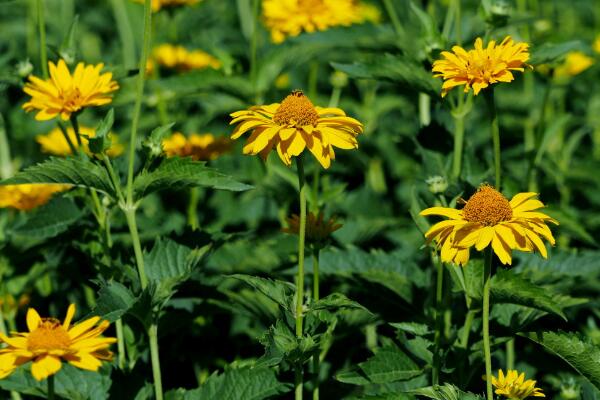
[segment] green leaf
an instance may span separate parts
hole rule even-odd
[[[69,184],[80,187],[92,188],[111,196],[115,197],[115,194],[108,175],[104,169],[89,160],[82,160],[74,157],[62,158],[51,157],[46,161],[27,168],[23,171],[17,173],[14,177],[0,181],[0,185],[33,184],[50,184],[54,183],[59,184]]]
[[[425,324],[421,324],[412,322],[403,322],[399,323],[390,323],[391,326],[404,332],[409,333],[416,336],[423,336],[431,333],[430,327]]]
[[[101,283],[101,287],[98,292],[98,296],[96,300],[96,305],[92,313],[99,316],[103,319],[113,322],[117,320],[132,308],[138,300],[129,289],[120,283],[115,281],[111,281],[107,283]]]
[[[241,369],[230,369],[219,375],[214,374],[200,387],[196,389],[187,391],[182,389],[167,392],[165,398],[167,400],[194,400],[198,399],[207,400],[260,400],[283,394],[289,392],[292,388],[291,384],[283,383],[278,381],[273,370],[268,368],[243,368]]]
[[[114,109],[111,108],[105,117],[98,126],[95,131],[95,135],[93,138],[89,138],[89,148],[92,153],[96,154],[100,154],[110,149],[111,145],[111,141],[109,135],[111,129],[114,123]]]
[[[78,32],[78,28],[79,16],[75,15],[70,26],[67,34],[64,38],[61,44],[59,49],[59,53],[60,57],[64,59],[68,64],[73,64],[76,60],[77,50],[77,46],[79,42]]]
[[[525,306],[545,311],[561,317],[566,321],[566,317],[558,303],[552,298],[547,289],[533,283],[520,275],[508,270],[498,269],[491,282],[491,298],[493,303],[507,303]]]
[[[282,281],[240,274],[229,275],[229,277],[240,280],[251,286],[272,300],[284,309],[290,311],[294,309],[294,302],[293,298],[296,290],[294,285],[290,283]]]
[[[579,373],[590,381],[596,388],[600,389],[600,348],[597,346],[581,338],[577,334],[571,333],[545,331],[543,332],[522,333],[520,335],[528,338],[544,347],[550,352],[556,355],[565,361]]]
[[[25,237],[29,239],[46,239],[54,237],[68,229],[81,218],[83,212],[71,199],[60,197],[53,199],[47,204],[27,214],[27,219],[10,230],[10,234]]]
[[[550,63],[555,63],[561,60],[569,52],[577,50],[584,50],[585,48],[582,42],[578,40],[574,40],[557,44],[550,43],[546,43],[533,49],[532,48],[530,63],[535,66],[536,65]]]
[[[356,309],[363,310],[369,312],[365,307],[356,302],[351,300],[344,295],[340,293],[333,293],[315,302],[311,303],[309,307],[311,311],[326,310],[331,312],[335,312],[341,310]]]
[[[157,168],[151,171],[144,171],[137,176],[133,185],[134,194],[136,199],[141,199],[149,194],[160,190],[169,189],[182,189],[199,186],[209,187],[217,189],[236,191],[244,191],[252,188],[252,186],[242,183],[236,181],[232,178],[213,169],[206,167],[204,162],[200,162],[194,161],[190,158],[185,158],[174,157],[163,160]]]
[[[171,130],[175,123],[171,123],[155,128],[144,142],[144,146],[148,148],[152,156],[156,157],[163,153],[163,140],[166,136]]]
[[[442,386],[437,385],[429,387],[413,390],[406,392],[416,395],[418,395],[433,399],[440,400],[482,400],[485,398],[471,393],[467,393],[460,390],[455,386],[451,384],[447,383]]]
[[[423,370],[417,366],[418,365],[396,346],[387,346],[379,349],[375,355],[366,361],[359,364],[359,367],[368,379],[373,383],[377,383],[381,384],[401,380],[407,380],[415,377],[421,374]]]
[[[427,93],[433,96],[439,96],[441,89],[441,83],[433,77],[432,73],[426,70],[418,63],[405,57],[386,54],[387,55],[378,57],[366,62],[356,62],[352,64],[342,64],[333,62],[332,66],[336,69],[346,73],[354,78],[388,80],[397,83],[406,88],[419,92]]]

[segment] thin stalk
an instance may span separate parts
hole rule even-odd
[[[544,90],[539,116],[539,118],[534,135],[534,148],[540,149],[541,142],[543,138],[545,127],[545,123],[547,108],[550,97],[552,86],[551,82],[548,82]],[[534,154],[533,149],[529,159],[528,184],[529,191],[537,191],[537,167],[541,161],[542,157],[542,154],[540,150]]]
[[[492,377],[491,352],[490,347],[489,319],[490,307],[490,296],[491,276],[492,262],[493,258],[491,245],[485,249],[485,256],[483,280],[483,302],[482,306],[483,312],[482,318],[483,330],[484,354],[485,362],[486,378],[487,400],[493,400]]]
[[[122,44],[122,55],[124,68],[128,70],[135,68],[136,52],[134,35],[131,27],[127,13],[127,10],[124,2],[120,0],[111,0],[111,4],[120,40]]]
[[[469,348],[468,347],[469,337],[471,328],[476,312],[473,310],[469,310],[467,313],[461,334],[460,341],[460,346],[465,349]]]
[[[296,334],[297,338],[303,337],[303,309],[304,287],[304,264],[306,221],[306,194],[307,186],[305,180],[302,156],[297,156],[297,170],[299,186],[300,220],[298,250],[298,267],[297,284],[296,307]],[[295,400],[301,400],[303,396],[303,369],[302,364],[297,364],[295,374]]]
[[[50,375],[47,379],[47,399],[50,400],[54,400],[55,398],[55,388],[54,375]]]
[[[421,126],[426,126],[430,124],[431,120],[431,115],[430,110],[431,104],[431,100],[430,96],[425,93],[419,93],[418,101],[419,119]]]
[[[3,116],[0,113],[0,179],[6,179],[12,176],[12,164],[11,159],[10,148],[8,138],[6,132]]]
[[[434,344],[435,348],[433,365],[432,370],[432,385],[439,385],[439,380],[441,357],[441,341],[443,325],[443,314],[442,310],[444,269],[443,264],[439,258],[434,255],[432,257],[436,265],[437,278],[436,283],[436,292],[435,325]]]
[[[314,247],[312,252],[313,258],[313,300],[317,302],[320,298],[319,270],[319,249]],[[313,395],[313,400],[319,400],[319,395],[320,387],[319,389],[320,363],[320,357],[318,352],[317,354],[313,355],[314,384]]]
[[[257,62],[258,36],[258,24],[257,22],[259,6],[260,2],[257,0],[252,0],[252,32],[250,46],[250,77],[252,84],[253,91],[255,96],[255,101],[258,105],[261,96],[258,94],[257,80],[257,73],[258,69]]]
[[[147,276],[145,272],[145,268],[142,249],[141,246],[135,213],[135,208],[126,208],[123,210],[126,217],[130,234],[133,244],[135,257],[139,275],[140,283],[142,290],[146,288],[148,284]]]
[[[122,319],[119,318],[115,323],[116,330],[117,336],[118,361],[118,366],[122,371],[125,367],[126,357],[125,349],[124,336],[124,332]]]
[[[499,125],[494,96],[493,88],[491,88],[485,92],[486,96],[485,96],[488,108],[491,124],[491,129],[493,145],[494,157],[495,181],[495,187],[499,192],[501,189],[501,160],[500,137]]]
[[[461,0],[454,0],[455,14],[455,22],[456,20],[455,29],[455,38],[457,45],[461,45],[462,41],[461,26]]]
[[[383,0],[386,11],[392,23],[397,35],[400,36],[404,36],[404,29],[403,29],[395,9],[392,1],[390,0]]]
[[[46,38],[45,16],[44,9],[44,0],[37,0],[36,5],[38,20],[39,40],[40,62],[43,76],[45,79],[48,78],[48,63],[47,59]]]
[[[150,345],[151,362],[152,366],[156,400],[162,400],[163,398],[161,371],[159,355],[158,340],[158,327],[156,323],[152,323],[149,329],[148,333]]]
[[[464,115],[458,116],[453,115],[454,123],[454,146],[453,159],[452,176],[456,181],[460,177],[462,166],[463,149],[464,141]]]
[[[70,149],[73,155],[76,155],[78,151],[76,147],[73,142],[72,142],[67,130],[61,122],[57,122],[57,126],[58,126]]]
[[[341,95],[342,89],[341,87],[335,86],[332,90],[329,103],[328,102],[328,107],[338,107]]]
[[[115,172],[113,168],[110,159],[106,155],[102,154],[101,158],[106,168],[112,183],[116,191],[119,202],[124,203],[125,200],[121,188],[121,184],[120,179]]]
[[[515,339],[510,339],[506,344],[506,366],[507,370],[511,370],[514,369],[515,361]]]
[[[76,113],[72,113],[74,114],[71,114],[70,121],[74,130],[74,134],[75,134],[78,146],[80,151],[83,151],[83,147],[82,140],[80,134],[79,126]]]
[[[199,188],[194,187],[189,190],[189,201],[187,213],[187,217],[188,225],[194,230],[198,229],[199,225],[197,210],[199,199]]]

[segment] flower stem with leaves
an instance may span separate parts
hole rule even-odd
[[[486,376],[486,384],[487,400],[493,400],[492,375],[490,340],[489,324],[490,302],[491,273],[493,258],[493,251],[491,246],[485,249],[484,255],[485,259],[484,263],[483,284],[482,322],[484,353]]]
[[[501,190],[501,159],[500,136],[498,117],[496,109],[493,87],[484,92],[490,118],[493,147],[495,176],[495,186],[496,190]]]
[[[300,218],[298,250],[298,268],[297,283],[296,306],[296,338],[301,339],[303,335],[303,309],[304,287],[304,264],[306,221],[306,194],[307,186],[305,180],[303,161],[301,155],[297,157],[297,170],[299,186]],[[297,364],[295,374],[295,400],[301,400],[303,396],[303,367],[301,363]]]

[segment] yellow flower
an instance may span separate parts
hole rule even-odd
[[[192,157],[193,160],[201,160],[205,161],[214,159],[230,150],[232,143],[230,139],[225,137],[216,137],[210,133],[202,134],[192,134],[186,138],[182,133],[176,132],[170,137],[163,140],[163,150],[168,157],[176,156],[183,157]]]
[[[10,337],[0,333],[0,340],[9,346],[0,350],[0,379],[4,378],[12,373],[18,367],[27,362],[32,361],[31,371],[34,378],[40,381],[56,373],[61,369],[62,361],[68,362],[75,367],[96,372],[101,365],[101,360],[112,360],[112,354],[108,349],[111,344],[116,342],[116,338],[108,338],[99,336],[109,327],[109,321],[101,321],[99,317],[93,317],[77,324],[70,325],[75,312],[75,305],[71,304],[68,309],[67,314],[63,323],[54,318],[41,318],[35,309],[30,308],[27,313],[26,319],[29,332],[17,333],[12,333]]]
[[[112,73],[99,74],[104,65],[100,63],[95,66],[78,63],[72,76],[64,60],[60,59],[56,65],[52,62],[48,62],[50,75],[49,79],[43,80],[34,76],[29,76],[29,82],[25,85],[24,92],[31,96],[31,100],[24,104],[23,108],[28,112],[38,110],[35,120],[49,120],[59,116],[64,120],[68,120],[72,114],[77,112],[86,107],[93,106],[100,106],[108,104],[112,101],[110,94],[119,88],[118,84],[112,80]]]
[[[163,7],[171,7],[189,5],[193,5],[199,3],[200,0],[151,0],[151,9],[155,12],[159,11]],[[144,3],[144,0],[133,0],[139,3]]]
[[[305,235],[307,242],[314,244],[321,244],[327,240],[331,235],[334,232],[341,228],[342,224],[337,223],[336,218],[330,218],[325,220],[322,212],[320,212],[316,215],[310,211],[307,215],[306,228]],[[300,229],[300,217],[294,213],[290,218],[287,218],[288,227],[282,229],[282,232],[292,234],[298,234]]]
[[[454,46],[450,52],[445,51],[441,53],[444,58],[433,62],[434,77],[441,77],[444,81],[442,88],[442,98],[455,86],[465,85],[464,92],[467,93],[472,88],[475,95],[479,93],[481,89],[487,88],[490,84],[513,81],[514,77],[511,71],[524,71],[525,63],[529,58],[528,43],[515,43],[508,35],[498,46],[495,41],[490,41],[485,49],[481,38],[476,39],[474,49],[467,51],[459,46]]]
[[[0,186],[0,208],[14,208],[20,210],[27,211],[47,203],[55,193],[61,192],[70,189],[71,185],[53,184],[21,184],[19,185],[10,185]]]
[[[552,245],[556,244],[554,238],[546,223],[551,222],[558,225],[557,221],[536,210],[545,206],[542,202],[534,198],[538,194],[529,192],[516,194],[510,201],[489,185],[482,185],[469,199],[461,210],[442,207],[433,207],[422,211],[420,215],[424,216],[437,215],[449,218],[432,226],[425,234],[428,241],[435,240],[441,249],[441,259],[445,262],[453,262],[460,265],[465,265],[469,259],[469,249],[474,246],[478,252],[491,245],[493,250],[503,264],[512,264],[512,249],[528,252],[537,251],[547,259],[547,250],[541,238],[545,238]]]
[[[163,44],[153,49],[153,60],[158,64],[164,67],[181,71],[187,71],[197,69],[211,68],[216,69],[220,68],[221,64],[219,60],[207,53],[201,50],[193,50],[189,51],[181,46],[176,46],[168,44]]]
[[[376,22],[380,19],[380,12],[375,6],[356,0],[262,0],[263,21],[270,32],[272,41],[276,43],[281,43],[288,37],[298,36],[302,32],[322,31],[335,26],[348,26],[355,23],[362,23],[367,21]]]
[[[600,34],[598,35],[597,35],[592,45],[594,52],[599,53],[600,53]]]
[[[498,372],[498,378],[492,376],[492,385],[496,388],[495,393],[514,400],[522,400],[530,396],[537,397],[545,397],[541,389],[535,387],[537,381],[533,380],[525,380],[525,374],[523,373],[519,374],[517,370],[508,370],[506,377],[501,369]]]
[[[255,106],[247,110],[239,111],[231,114],[232,120],[229,124],[238,124],[230,138],[237,139],[248,131],[252,131],[243,149],[244,154],[260,155],[264,160],[274,147],[277,151],[279,156],[286,165],[291,165],[291,157],[300,155],[307,147],[324,168],[328,168],[335,157],[333,147],[344,149],[358,149],[357,135],[363,131],[363,125],[354,118],[347,117],[344,111],[338,108],[327,108],[315,107],[311,101],[300,91],[294,91],[283,100],[281,104],[275,103],[269,105]]]
[[[569,52],[566,56],[564,63],[556,67],[554,74],[555,78],[560,78],[571,77],[579,74],[589,68],[594,63],[594,59],[588,56],[584,53],[580,51]]]
[[[56,127],[46,135],[38,135],[35,140],[40,144],[43,152],[59,156],[64,156],[71,155],[72,151],[60,128]],[[87,154],[91,154],[89,150],[88,139],[95,137],[96,131],[92,128],[80,126],[79,129],[84,150]],[[111,148],[107,152],[108,157],[116,157],[123,153],[124,147],[115,135],[110,135],[112,142]],[[78,143],[73,127],[67,128],[67,133],[72,144],[78,149]]]

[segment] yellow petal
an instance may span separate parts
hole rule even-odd
[[[30,332],[34,331],[39,325],[41,321],[41,318],[35,309],[31,308],[29,308],[27,312],[26,319],[27,326]]]
[[[443,216],[453,219],[462,219],[462,211],[457,209],[442,207],[432,207],[421,211],[419,215],[424,216],[436,215]]]
[[[63,323],[63,328],[68,331],[73,317],[76,309],[74,304],[70,304],[70,306],[68,308],[67,313],[65,319]]]
[[[60,360],[58,357],[46,355],[43,355],[34,360],[31,367],[31,371],[34,378],[39,381],[43,380],[59,371],[62,365]]]
[[[100,317],[96,316],[86,320],[75,325],[68,331],[69,337],[73,340],[83,334],[90,329],[99,321],[100,321]]]
[[[494,235],[492,242],[492,247],[495,253],[503,264],[511,264],[512,260],[511,253],[511,249],[503,241],[498,235]]]
[[[524,193],[519,193],[514,196],[513,197],[510,201],[509,203],[510,205],[513,209],[517,207],[524,202],[532,197],[533,197],[537,196],[537,193],[533,192],[526,192]]]
[[[479,239],[475,245],[476,249],[479,251],[483,250],[485,248],[489,245],[493,238],[495,234],[494,232],[494,228],[490,227],[486,227],[481,230],[481,235],[480,233]]]

